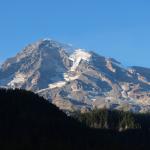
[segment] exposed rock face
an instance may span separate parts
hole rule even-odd
[[[78,110],[85,111],[92,108],[96,107],[101,108],[106,107],[112,109],[116,109],[127,110],[137,112],[143,112],[150,111],[150,69],[146,68],[138,67],[134,67],[126,68],[121,65],[121,63],[111,58],[106,58],[97,54],[93,52],[88,52],[84,50],[80,49],[75,50],[71,47],[57,42],[52,40],[42,40],[30,45],[29,45],[14,57],[9,59],[4,62],[0,69],[0,87],[17,88],[22,88],[27,90],[31,90],[43,96],[53,103],[59,107],[64,110],[72,110],[70,111]]]

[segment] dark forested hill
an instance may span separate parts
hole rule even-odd
[[[8,149],[12,149],[13,148],[22,150],[25,149],[40,149],[42,150],[48,147],[60,149],[64,146],[66,148],[70,148],[70,142],[75,135],[76,134],[75,130],[79,128],[80,124],[68,117],[61,111],[56,107],[37,95],[36,95],[31,92],[27,92],[23,90],[2,90],[1,88],[0,93],[0,148],[3,144],[3,146]]]
[[[150,133],[148,128],[143,129],[129,130],[121,132],[114,130],[98,129],[94,129],[88,128],[83,125],[85,123],[80,123],[72,118],[66,115],[56,107],[44,99],[30,92],[22,90],[7,90],[1,89],[0,92],[0,150],[13,150],[11,149],[20,150],[64,150],[104,150],[121,149],[119,150],[128,149],[137,149],[141,150],[146,149],[150,146]]]

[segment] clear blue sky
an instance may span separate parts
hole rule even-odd
[[[31,43],[39,39],[44,38],[50,37],[62,42],[68,43],[72,43],[74,46],[96,51],[100,54],[113,57],[117,59],[126,65],[139,65],[143,66],[150,67],[150,0],[0,0],[0,62],[1,62],[8,57],[12,56],[22,49],[25,46],[29,43]]]

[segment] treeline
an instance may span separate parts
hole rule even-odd
[[[0,150],[9,150],[13,149],[18,150],[77,150],[128,150],[132,149],[139,150],[149,149],[150,145],[150,136],[149,125],[148,123],[145,129],[136,129],[128,130],[121,132],[115,130],[119,121],[122,125],[121,126],[125,128],[127,120],[129,120],[128,127],[133,128],[135,124],[136,120],[132,120],[133,118],[136,119],[131,115],[126,115],[127,119],[123,117],[125,121],[120,121],[120,112],[110,112],[105,110],[101,111],[95,110],[91,113],[81,114],[78,121],[71,117],[69,117],[55,106],[51,104],[43,98],[31,92],[23,90],[10,90],[0,89]],[[140,123],[143,119],[146,125],[145,119],[149,120],[149,115],[147,118],[144,114],[144,117],[140,116],[141,120]],[[112,130],[105,130],[109,127]],[[94,128],[86,127],[88,125]],[[137,122],[138,126],[140,124]]]
[[[149,129],[150,127],[150,114],[136,114],[131,112],[127,112],[115,110],[99,109],[95,109],[91,111],[86,113],[84,113],[76,112],[72,115],[83,124],[89,127],[94,128],[105,129],[109,129],[121,131],[129,129]]]

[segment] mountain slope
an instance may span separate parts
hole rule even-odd
[[[121,65],[121,63],[111,58],[106,58],[95,53],[81,49],[75,49],[67,45],[51,40],[45,39],[29,45],[25,48],[18,54],[14,57],[7,60],[3,64],[0,69],[0,86],[3,87],[16,88],[20,88],[33,91],[44,97],[62,109],[71,111],[78,110],[85,111],[91,109],[95,107],[102,108],[104,107],[112,109],[128,110],[136,112],[144,112],[150,110],[150,78],[149,80],[150,69],[138,67],[132,67],[126,68]]]

